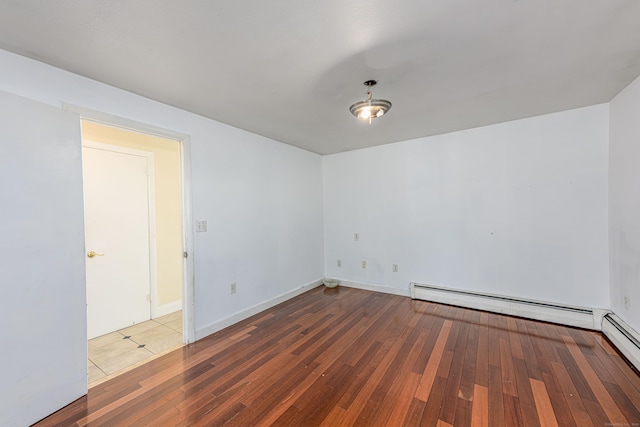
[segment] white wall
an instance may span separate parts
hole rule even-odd
[[[640,78],[638,78],[615,97],[610,104],[610,139],[609,192],[610,273],[611,305],[614,312],[637,331],[640,331]],[[628,304],[624,305],[626,296]]]
[[[220,320],[321,278],[323,274],[322,162],[320,156],[186,112],[64,71],[5,51],[0,51],[0,90],[58,107],[65,102],[190,135],[191,152],[193,213],[195,220],[208,220],[208,232],[195,234],[194,251],[195,261],[196,335],[201,336]],[[34,267],[34,259],[26,258],[13,266],[18,271],[31,271]],[[40,352],[22,355],[36,365],[42,362]],[[238,293],[230,296],[229,285],[237,282]],[[48,147],[48,141],[41,140],[41,149]],[[50,219],[54,223],[58,218],[54,212]],[[69,327],[85,327],[70,322]],[[0,186],[12,185],[7,181],[3,181]],[[16,159],[16,167],[20,167],[21,159]],[[75,167],[81,166],[77,157]],[[68,295],[70,301],[78,296]],[[26,298],[22,304],[30,304]]]
[[[196,283],[196,323],[204,328],[217,319],[216,315],[234,313],[300,286],[323,277],[322,165],[320,156],[278,143],[270,143],[257,136],[228,127],[234,134],[214,136],[204,143],[192,143],[192,161],[195,220],[208,219],[208,233],[196,233],[195,265]],[[237,295],[229,296],[230,283],[237,283]]]
[[[325,272],[328,276],[407,291],[411,281],[434,285],[522,297],[579,306],[608,307],[607,167],[608,104],[590,107],[400,143],[338,154],[324,157],[325,237]],[[400,265],[398,274],[391,271],[392,263]],[[354,242],[354,232],[360,233],[360,241]],[[361,269],[361,260],[367,260],[367,269]],[[342,259],[342,268],[336,266],[336,259]]]

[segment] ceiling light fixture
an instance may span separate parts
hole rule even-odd
[[[368,87],[367,92],[367,99],[353,104],[349,109],[352,114],[357,118],[363,120],[368,120],[370,125],[373,118],[378,118],[388,112],[392,105],[390,101],[382,99],[372,99],[371,87],[377,84],[377,80],[369,80],[364,82],[364,85]]]

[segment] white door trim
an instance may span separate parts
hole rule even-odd
[[[183,259],[183,341],[190,344],[196,340],[195,327],[195,310],[194,257],[193,250],[194,232],[192,210],[191,154],[190,141],[189,135],[176,132],[152,125],[63,102],[63,109],[75,113],[81,118],[108,125],[175,140],[180,144],[180,154],[182,197],[182,216],[183,252],[189,255]]]
[[[147,171],[148,219],[149,229],[148,233],[149,239],[149,282],[150,318],[158,317],[158,295],[157,272],[156,222],[155,183],[154,153],[149,151],[135,149],[83,139],[82,146],[84,147],[136,156],[145,158],[147,163]]]

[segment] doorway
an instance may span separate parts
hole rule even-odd
[[[183,344],[183,246],[180,141],[103,124],[83,119],[82,126],[85,208],[85,226],[87,286],[87,313],[89,348],[89,385],[94,385],[177,347]]]

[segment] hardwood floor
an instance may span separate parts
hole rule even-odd
[[[331,290],[320,287],[188,346],[182,348],[91,389],[87,395],[35,425],[40,426],[109,426],[276,425],[299,426],[403,426],[640,426],[640,378],[600,333],[421,301],[413,301],[409,298],[340,287]]]

